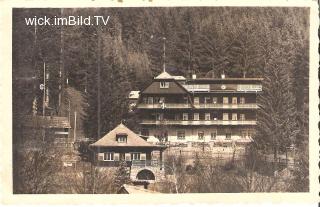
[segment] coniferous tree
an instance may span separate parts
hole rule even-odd
[[[128,169],[127,170],[127,165],[125,160],[121,160],[119,163],[119,167],[118,167],[116,172],[115,179],[114,183],[115,189],[119,189],[122,185],[131,183],[130,179],[130,175]]]
[[[291,91],[292,83],[290,80],[289,72],[285,69],[283,61],[278,58],[280,54],[275,52],[267,66],[263,71],[264,76],[263,87],[263,93],[258,98],[259,105],[258,116],[257,134],[255,140],[259,148],[273,150],[275,160],[280,152],[285,152],[286,148],[296,143],[297,139],[296,138],[298,131],[296,119],[297,115],[295,105],[295,99]]]

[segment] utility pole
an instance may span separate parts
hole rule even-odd
[[[71,118],[71,112],[70,114],[71,110],[71,105],[69,97],[68,100],[68,120],[70,124]]]
[[[60,60],[59,77],[59,98],[58,102],[59,114],[60,112],[60,108],[62,100],[63,91],[64,81],[64,34],[63,25],[61,25],[60,32]],[[63,13],[64,9],[62,7],[61,9],[61,17],[63,17]]]
[[[101,43],[101,32],[102,32],[100,27],[98,27],[97,32],[98,44],[98,48],[97,67],[98,68],[97,75],[97,79],[98,93],[97,102],[98,100],[97,107],[97,125],[98,123],[97,134],[98,138],[102,137],[101,136],[101,85],[100,81],[101,67],[101,55],[102,53],[101,48],[102,50]],[[92,189],[92,193],[95,194],[95,173],[96,175],[95,169],[95,165],[94,167],[91,161],[91,168],[93,186]],[[93,161],[95,164],[95,155],[94,153]]]
[[[101,30],[102,29],[98,28],[98,32],[97,36],[98,40],[98,51],[97,66],[98,70],[97,75],[97,81],[98,95],[97,100],[98,98],[97,115],[98,129],[97,134],[98,138],[100,138],[101,128],[101,124],[100,126],[101,120],[101,85],[100,81],[101,65]]]
[[[44,85],[43,90],[43,118],[45,115],[45,103],[46,99],[45,101],[46,97],[46,71],[45,60],[43,63],[43,87]]]
[[[161,38],[163,39],[163,72],[167,71],[166,70],[165,63],[166,54],[165,53],[166,48],[165,45],[166,41],[165,43],[166,39],[165,37]]]
[[[75,110],[74,115],[74,144],[76,141],[76,136],[77,122],[77,113]]]
[[[188,64],[188,73],[190,74],[191,69],[192,65],[191,67],[192,62],[191,57],[192,56],[191,51],[191,42],[190,31],[186,32],[188,33],[188,48],[189,46],[188,51],[189,49],[188,54],[188,61],[189,59]],[[194,73],[194,71],[191,72]]]

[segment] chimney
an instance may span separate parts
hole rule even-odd
[[[196,74],[193,74],[192,77],[192,79],[196,79]]]

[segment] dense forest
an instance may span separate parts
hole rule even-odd
[[[275,155],[291,145],[296,145],[301,153],[301,165],[308,161],[308,88],[309,66],[309,8],[217,7],[202,7],[186,8],[121,8],[59,9],[13,9],[13,106],[14,120],[19,121],[17,117],[22,114],[31,114],[35,109],[40,115],[42,110],[42,93],[39,86],[43,79],[43,68],[44,62],[50,78],[47,84],[50,90],[50,105],[56,114],[63,115],[60,109],[61,101],[59,96],[67,86],[72,87],[81,92],[85,98],[83,119],[85,136],[97,138],[114,127],[122,120],[128,118],[127,97],[130,90],[140,90],[152,81],[153,77],[161,72],[165,62],[166,70],[173,74],[189,77],[194,73],[201,77],[214,77],[223,72],[230,77],[264,77],[263,93],[259,99],[261,107],[255,145],[260,149],[273,151]],[[27,26],[24,17],[45,16],[49,17],[60,16],[82,16],[95,15],[110,16],[108,24],[95,26]],[[164,59],[163,50],[164,43],[166,48]],[[306,172],[299,172],[302,176],[306,176]]]

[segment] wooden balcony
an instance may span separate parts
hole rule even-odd
[[[157,167],[161,165],[161,164],[162,163],[157,160],[134,160],[130,161],[126,161],[128,167],[132,166],[133,167]],[[119,167],[120,161],[96,161],[96,166],[105,167]]]
[[[160,121],[152,120],[144,120],[139,124],[146,125],[179,125],[192,126],[205,125],[203,126],[210,125],[256,125],[256,120],[164,120]]]
[[[258,109],[259,107],[256,103],[240,104],[217,104],[210,103],[206,104],[195,104],[194,107],[198,109],[206,109],[204,108],[213,109]]]
[[[191,104],[177,103],[166,103],[162,104],[156,103],[158,104],[138,104],[137,108],[140,109],[187,109],[192,107]]]
[[[194,104],[194,107],[197,109],[258,109],[259,107],[256,103],[240,104],[216,104],[210,103],[206,104],[202,103],[204,104]],[[166,103],[164,104],[138,104],[137,108],[140,109],[188,109],[192,108],[192,105],[190,104],[176,103]]]
[[[132,161],[132,166],[141,167],[156,167],[160,165],[160,162],[157,160],[132,160],[131,163]]]

